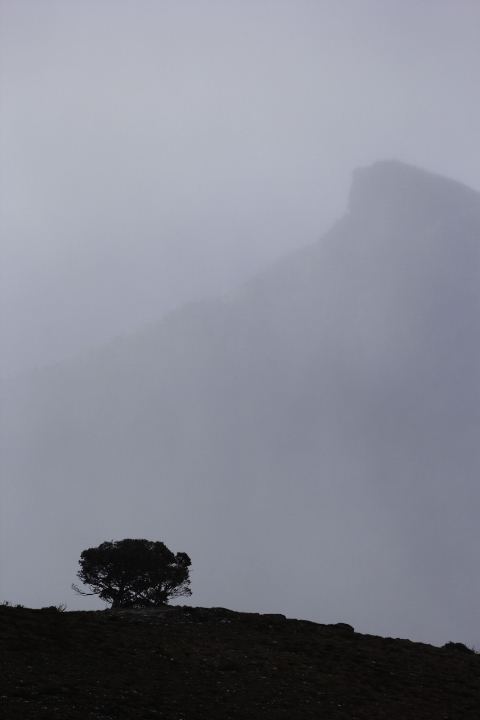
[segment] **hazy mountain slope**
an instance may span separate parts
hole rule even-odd
[[[480,577],[478,511],[480,504],[480,195],[462,185],[393,161],[355,171],[347,215],[320,241],[287,258],[227,296],[186,306],[149,328],[77,360],[22,377],[6,390],[3,415],[3,594],[14,601],[43,604],[66,600],[80,550],[104,540],[129,536],[157,538],[194,558],[194,603],[291,614],[326,622],[348,621],[361,631],[400,635],[439,643],[451,639],[480,643],[478,634]]]

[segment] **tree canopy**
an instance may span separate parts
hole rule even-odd
[[[83,551],[79,560],[80,568],[77,577],[94,592],[84,592],[72,583],[72,588],[80,595],[98,595],[102,600],[112,603],[112,608],[134,608],[155,607],[167,604],[170,599],[180,596],[191,595],[189,573],[191,561],[186,553],[172,553],[163,542],[154,542],[143,539],[125,539],[120,541],[105,542],[95,548],[91,548]]]

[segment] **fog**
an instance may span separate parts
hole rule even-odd
[[[479,646],[479,379],[480,95],[477,3],[279,2],[2,3],[2,378],[2,548],[0,598],[33,606],[67,603],[70,609],[103,607],[97,600],[77,598],[70,589],[81,550],[112,538],[147,537],[193,557],[192,603],[352,624],[358,630],[442,644],[451,639]]]
[[[2,262],[1,373],[7,376],[68,357],[163,315],[186,301],[228,290],[280,255],[318,239],[344,211],[352,169],[382,159],[395,157],[480,188],[479,137],[480,99],[478,30],[480,13],[477,2],[429,0],[415,4],[398,1],[287,2],[280,0],[256,2],[123,2],[34,2],[2,0],[1,85],[1,203]]]

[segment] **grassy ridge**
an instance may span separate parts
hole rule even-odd
[[[320,625],[306,621],[286,620],[283,616],[238,613],[222,609],[174,608],[156,611],[63,612],[0,606],[0,711],[6,720],[40,720],[80,718],[199,720],[258,718],[333,718],[370,720],[377,718],[476,720],[480,717],[480,656],[463,647],[438,648],[421,643],[357,634],[347,625]]]

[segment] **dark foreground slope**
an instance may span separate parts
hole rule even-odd
[[[321,625],[274,615],[238,613],[219,608],[168,608],[164,611],[84,612],[61,613],[54,611],[0,607],[1,656],[0,707],[7,719],[94,718],[161,718],[191,720],[239,718],[337,718],[360,719],[433,718],[466,720],[480,717],[480,656],[462,646],[458,648],[439,648],[410,641],[357,634],[349,625]]]

